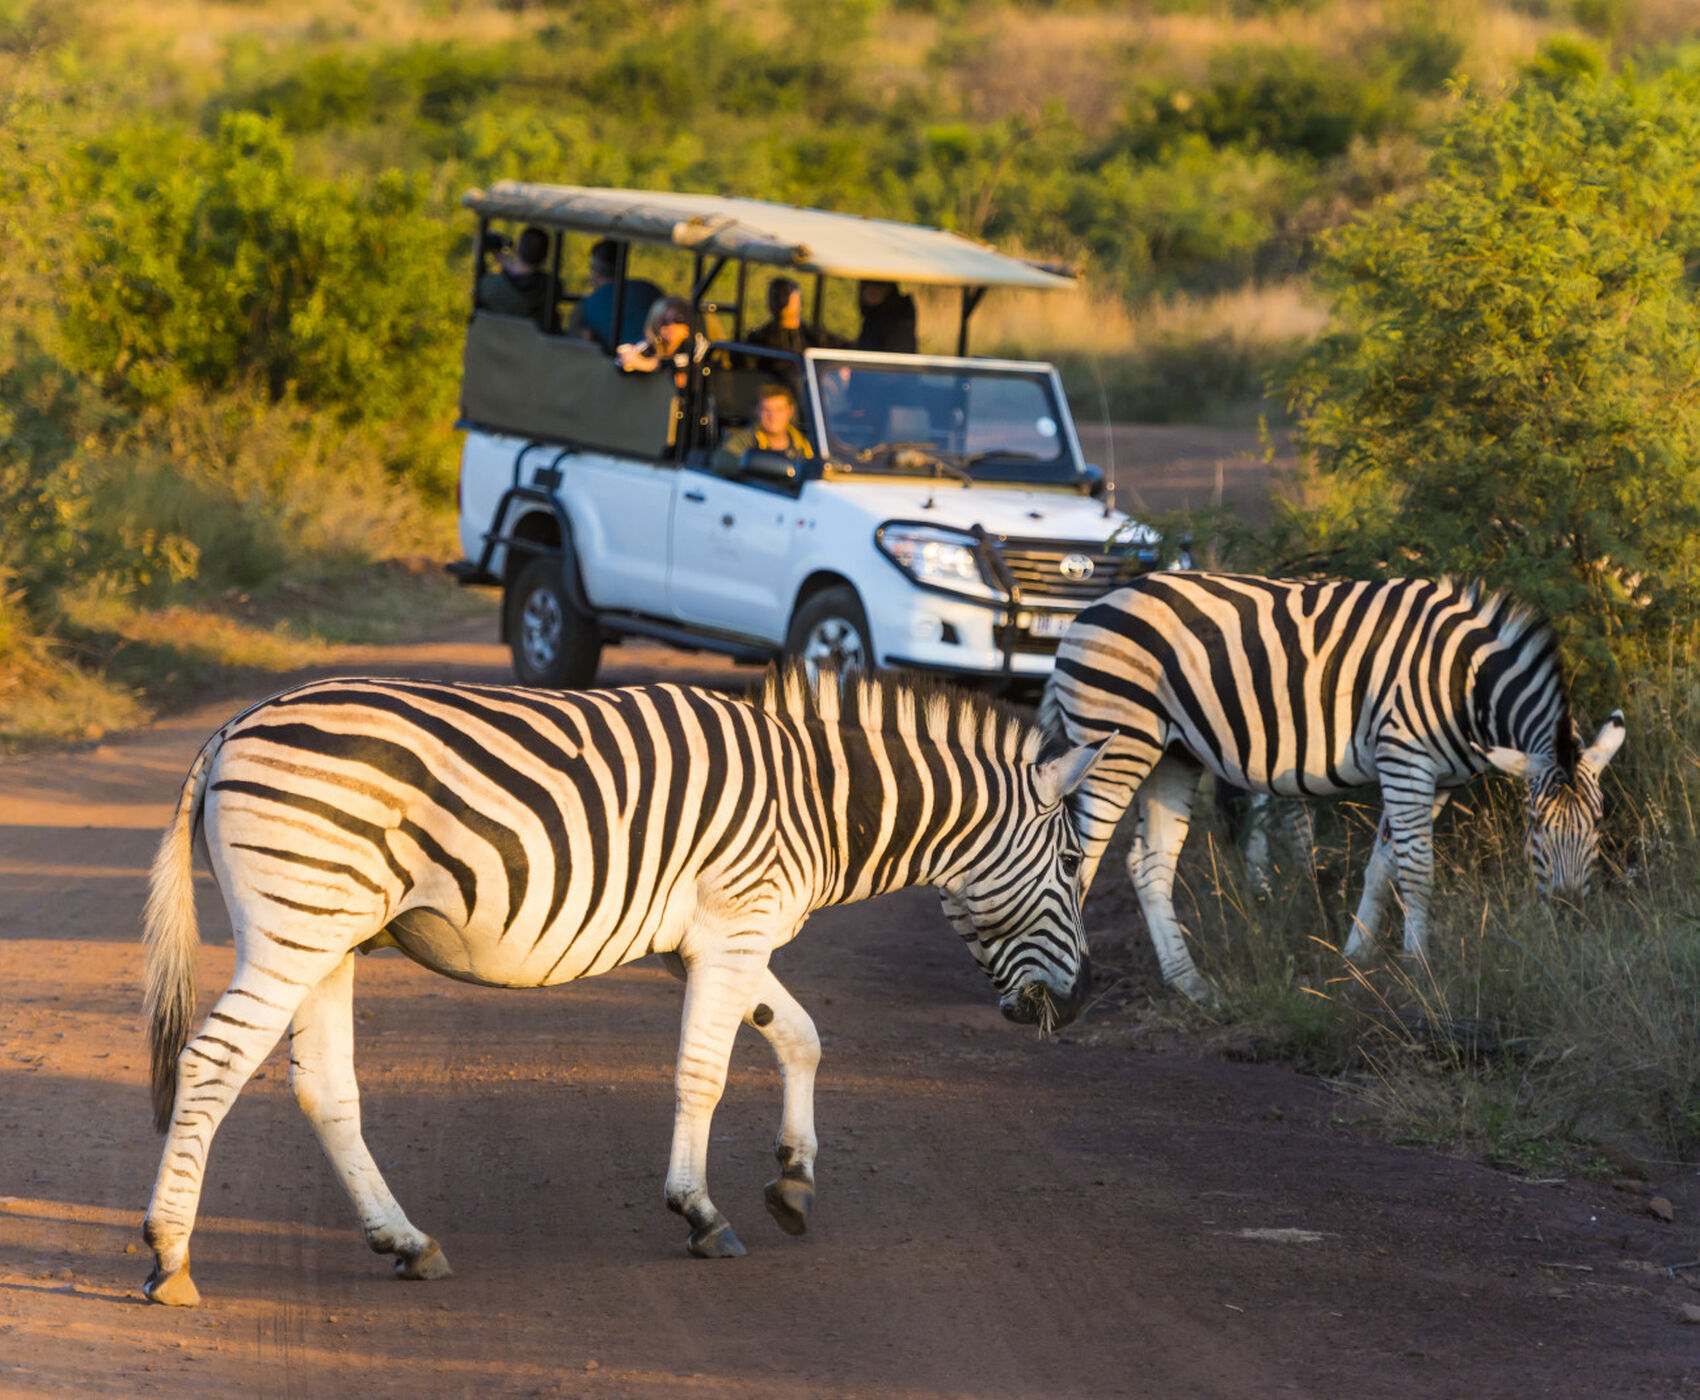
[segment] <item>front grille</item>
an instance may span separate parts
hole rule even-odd
[[[1054,656],[1060,644],[1061,637],[1035,637],[1018,628],[1013,628],[1005,624],[996,624],[994,628],[994,644],[999,651],[1013,654]]]
[[[1022,603],[1063,602],[1086,604],[1156,566],[1157,550],[1150,546],[1129,546],[1107,549],[1101,541],[1069,542],[1001,538],[993,540],[992,547],[1010,578],[1019,586]],[[1091,562],[1091,571],[1085,578],[1071,577],[1062,571],[1062,562],[1073,555]]]

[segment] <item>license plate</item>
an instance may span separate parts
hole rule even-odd
[[[1042,638],[1060,638],[1073,620],[1073,614],[1063,613],[1038,613],[1031,616],[1028,623],[1028,630],[1031,636]]]

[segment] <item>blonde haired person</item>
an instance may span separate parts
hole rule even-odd
[[[645,319],[643,339],[639,342],[620,345],[615,356],[623,371],[650,374],[669,362],[676,366],[676,382],[683,388],[685,367],[679,364],[680,356],[689,356],[692,337],[689,308],[682,297],[665,295],[654,303]]]

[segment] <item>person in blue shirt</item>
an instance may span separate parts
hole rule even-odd
[[[615,271],[618,259],[618,243],[612,239],[602,239],[593,246],[590,258],[590,279],[592,290],[574,309],[568,321],[567,333],[597,342],[611,354],[617,345],[639,341],[643,337],[646,318],[652,305],[664,295],[661,288],[647,279],[627,277],[619,333],[615,336],[613,325]]]

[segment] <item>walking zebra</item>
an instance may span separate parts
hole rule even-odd
[[[1346,952],[1355,959],[1370,951],[1395,875],[1406,906],[1404,949],[1420,957],[1426,949],[1432,876],[1432,823],[1453,789],[1491,767],[1528,780],[1528,852],[1541,891],[1576,896],[1586,892],[1602,805],[1598,778],[1626,735],[1621,711],[1614,713],[1585,752],[1573,722],[1551,629],[1503,595],[1449,579],[1375,582],[1306,582],[1204,573],[1149,574],[1083,611],[1065,635],[1041,704],[1041,724],[1076,743],[1111,735],[1109,747],[1074,800],[1085,852],[1083,883],[1089,889],[1105,847],[1130,801],[1139,804],[1128,866],[1166,981],[1198,1000],[1210,994],[1185,945],[1171,893],[1201,770],[1253,792],[1310,798],[1380,784],[1384,810]]]
[[[429,969],[487,986],[538,987],[593,975],[656,951],[686,982],[666,1204],[690,1223],[689,1251],[709,1258],[745,1252],[705,1188],[709,1127],[741,1020],[766,1037],[783,1071],[783,1113],[766,1205],[784,1231],[802,1234],[813,1199],[815,1026],[767,966],[813,910],[923,883],[942,887],[947,914],[997,988],[1005,1016],[1047,1029],[1077,1014],[1090,979],[1079,913],[1081,848],[1063,802],[1098,754],[1088,747],[1044,759],[1039,729],[979,698],[876,679],[811,687],[795,668],[770,675],[758,701],[668,684],[570,694],[405,681],[329,680],[276,696],[227,722],[196,756],[154,863],[145,917],[146,993],[156,1125],[168,1135],[144,1230],[156,1261],[144,1292],[157,1303],[195,1304],[187,1253],[212,1137],[238,1091],[289,1026],[291,1087],[352,1199],[372,1249],[396,1255],[399,1276],[425,1280],[449,1273],[439,1246],[410,1223],[386,1186],[362,1138],[352,1052],[352,955],[391,945]],[[200,1031],[189,1038],[196,1002],[192,846],[198,825],[233,924],[237,970]]]

